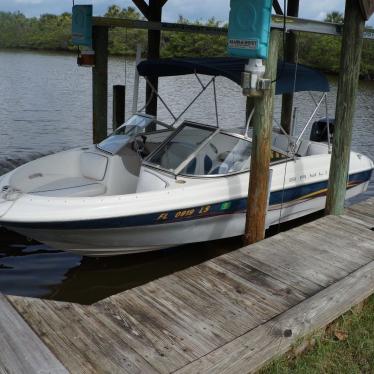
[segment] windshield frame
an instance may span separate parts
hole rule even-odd
[[[113,130],[111,134],[110,134],[104,139],[100,142],[94,145],[100,151],[113,155],[117,153],[113,152],[112,152],[99,146],[104,141],[115,135],[116,131],[117,131],[122,127],[126,127],[126,123],[133,117],[136,116],[141,117],[152,120],[154,124],[163,126],[165,128],[158,130],[146,131],[146,127],[144,127],[145,132],[140,132],[134,136],[134,140],[135,139],[139,136],[148,134],[152,134],[162,132],[173,130],[174,132],[175,128],[174,127],[163,122],[154,117],[154,116],[142,113],[135,113],[128,118],[127,121],[120,126]]]
[[[143,160],[143,166],[149,167],[163,172],[176,177],[181,176],[191,178],[216,178],[228,176],[248,172],[249,168],[244,170],[236,171],[229,173],[225,174],[207,175],[195,175],[180,173],[185,167],[211,140],[215,136],[220,133],[224,135],[229,136],[243,140],[252,143],[251,139],[240,134],[237,134],[226,131],[215,126],[208,125],[190,121],[184,121],[175,131],[150,154]],[[212,131],[212,134],[210,135],[174,170],[167,169],[155,164],[150,161],[151,158],[168,143],[180,132],[187,126],[204,129],[208,129]]]
[[[235,133],[209,125],[199,123],[190,121],[184,121],[181,125],[150,154],[143,160],[143,166],[151,168],[175,177],[182,176],[186,178],[198,179],[207,178],[219,178],[247,173],[250,171],[250,167],[245,169],[224,174],[204,175],[196,175],[181,173],[183,169],[204,146],[209,143],[211,139],[219,133],[246,141],[252,144],[252,139],[244,135]],[[204,141],[174,170],[167,169],[155,164],[150,161],[154,154],[161,149],[181,131],[185,126],[190,126],[205,129],[213,130],[211,135]],[[287,157],[283,159],[269,163],[272,165],[280,164],[292,160],[290,156],[283,151],[277,148],[272,146],[271,149]]]

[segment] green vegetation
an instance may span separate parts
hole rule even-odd
[[[38,18],[27,18],[21,13],[10,13],[0,12],[0,48],[17,48],[38,49],[67,50],[71,45],[71,15],[68,13],[64,13],[58,16],[49,14],[45,14]]]
[[[38,18],[28,18],[19,12],[15,13],[0,12],[0,49],[10,48],[72,51],[76,49],[71,43],[71,14],[65,13],[58,15],[45,14]],[[162,57],[201,56],[215,56],[224,55],[226,51],[226,36],[217,36],[172,32],[163,32],[161,43],[161,53]],[[301,34],[299,40],[299,62],[318,68],[326,72],[337,73],[339,69],[340,39],[336,37],[307,34]],[[109,50],[112,55],[135,56],[136,46],[140,42],[145,48],[147,37],[147,31],[141,30],[115,28],[110,33]],[[374,41],[364,41],[363,58],[361,70],[362,77],[374,77]],[[135,19],[142,19],[140,13],[133,7],[124,8],[114,5],[108,8],[105,16],[112,17]],[[326,16],[326,21],[341,23],[343,19],[342,14],[333,12]],[[193,23],[214,26],[223,26],[220,22],[213,18],[205,22],[197,21]],[[181,16],[177,22],[186,24],[191,22]]]
[[[308,338],[301,345],[297,346],[286,355],[275,361],[261,371],[260,374],[283,374],[287,373],[310,374],[333,374],[374,373],[374,295],[365,304],[362,309],[358,307],[347,313],[326,328],[326,330]],[[299,352],[304,349],[303,353]]]

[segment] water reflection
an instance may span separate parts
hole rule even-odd
[[[28,161],[60,150],[91,143],[91,70],[77,67],[73,55],[20,52],[0,52],[0,175]],[[242,246],[240,238],[236,238],[192,245],[150,253],[103,259],[90,259],[58,251],[4,230],[0,230],[0,291],[12,294],[39,297],[47,297],[84,303],[90,303],[113,294],[201,262]],[[354,149],[374,158],[374,82],[360,83],[353,137]],[[245,101],[238,86],[226,79],[218,78],[217,83],[219,118],[221,127],[232,127],[244,124]],[[161,79],[159,92],[176,113],[180,113],[200,89],[193,76]],[[124,77],[125,65],[124,59],[112,58],[109,65],[109,85],[127,83],[126,108],[127,117],[131,106],[131,98],[134,63],[127,61],[128,77]],[[188,112],[187,119],[215,124],[215,108],[211,92],[207,92]],[[307,93],[297,93],[296,99],[300,124],[305,123],[313,109],[313,102]],[[336,83],[333,78],[329,106],[330,116],[334,113],[336,90]],[[159,117],[163,120],[170,120],[170,114],[160,104]],[[280,98],[276,98],[275,115],[280,116]],[[144,102],[144,83],[141,84],[139,104]],[[371,184],[365,196],[374,195],[374,184]],[[275,234],[279,228],[272,228],[267,235]],[[302,223],[304,219],[291,224],[296,225]],[[325,116],[322,109],[317,115]],[[281,225],[282,230],[291,226]]]

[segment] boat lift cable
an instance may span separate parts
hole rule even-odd
[[[328,153],[330,154],[332,153],[331,144],[331,133],[330,122],[328,110],[328,101],[327,96],[326,94],[325,100],[325,104],[326,118],[327,130],[328,148]]]
[[[147,77],[145,77],[147,84],[151,87],[152,91],[152,98],[155,94],[160,100],[170,114],[173,118],[175,121],[176,119],[176,117],[169,107],[160,95],[152,84]],[[148,103],[147,104],[148,106]]]
[[[202,86],[202,88],[201,90],[190,103],[179,115],[176,119],[172,125],[173,126],[182,116],[197,100],[205,91],[210,85],[214,81],[215,77],[214,77],[205,85],[202,83],[197,74],[195,74],[195,75],[200,82]]]
[[[219,123],[218,106],[217,100],[216,87],[216,77],[214,77],[213,82],[214,101],[215,105],[215,110],[216,120],[217,128],[219,128]]]
[[[166,109],[170,114],[175,121],[170,126],[174,126],[182,116],[196,101],[206,90],[212,83],[214,87],[213,87],[215,95],[216,116],[217,120],[217,127],[219,127],[218,118],[218,105],[216,97],[215,80],[216,76],[213,76],[205,85],[195,71],[195,76],[201,86],[201,90],[188,105],[180,114],[176,116],[172,111],[165,101],[158,92],[146,76],[144,78],[147,84],[151,89],[152,93],[150,97],[146,103],[138,112],[142,112],[149,104],[154,97],[156,95],[160,100]]]

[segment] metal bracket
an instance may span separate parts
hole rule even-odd
[[[272,86],[272,82],[271,79],[267,79],[261,78],[256,77],[258,81],[253,81],[254,76],[249,72],[243,72],[242,75],[242,83],[243,95],[253,97],[258,97],[262,96],[264,90],[270,90]],[[255,86],[255,88],[252,87]]]
[[[257,85],[257,89],[262,91],[266,90],[270,90],[272,85],[272,80],[270,79],[266,79],[262,78],[258,80]]]

